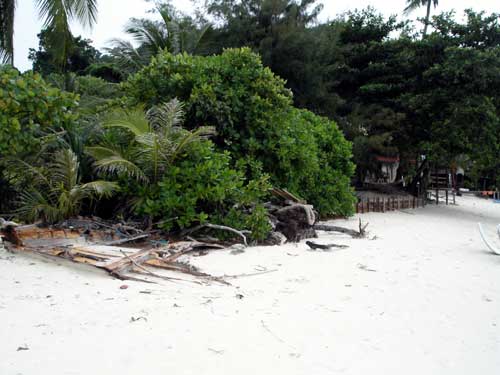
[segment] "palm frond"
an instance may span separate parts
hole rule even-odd
[[[407,5],[405,9],[404,8],[404,13],[405,15],[409,15],[409,14],[423,6],[425,6],[429,0],[407,0]]]
[[[142,19],[132,18],[127,25],[125,29],[125,32],[133,37],[138,43],[144,47],[153,55],[157,54],[160,50],[165,49],[170,50],[171,45],[169,38],[169,33],[164,24],[147,19]]]
[[[66,190],[70,190],[74,188],[78,183],[78,179],[79,163],[78,159],[74,152],[70,149],[65,149],[56,153],[54,162],[50,166],[51,179],[53,182],[62,184]]]
[[[97,0],[72,0],[71,12],[72,18],[81,22],[84,26],[91,27],[97,23],[97,15],[98,11],[97,4]]]
[[[206,138],[212,136],[216,134],[215,127],[203,126],[194,131],[190,132],[186,132],[184,136],[179,139],[172,151],[171,156],[172,161],[179,157],[185,150],[190,143],[198,141],[202,138]]]
[[[150,131],[150,125],[148,121],[144,115],[144,111],[140,108],[136,108],[131,110],[125,111],[116,111],[109,116],[106,120],[103,125],[105,127],[117,127],[125,129],[131,132],[136,136],[146,133]]]
[[[45,194],[36,189],[29,189],[31,190],[26,190],[20,193],[18,200],[19,208],[14,212],[29,223],[41,219],[46,222],[55,222],[61,219],[61,215],[59,209],[51,202],[47,199]]]
[[[85,152],[97,160],[114,156],[121,156],[120,152],[118,150],[107,147],[101,146],[94,146],[92,147],[87,147],[85,148]]]
[[[176,98],[158,106],[153,107],[147,111],[146,116],[147,120],[151,126],[152,130],[157,131],[164,132],[168,129],[178,126],[182,124],[184,118],[183,103]]]
[[[78,190],[83,193],[88,197],[95,195],[102,197],[111,197],[115,192],[119,190],[119,185],[114,182],[98,180],[99,181],[95,181],[77,186],[74,190]]]
[[[32,185],[37,186],[41,185],[50,186],[50,182],[46,175],[42,172],[40,168],[35,166],[28,163],[23,160],[16,158],[9,158],[4,161],[10,173],[16,174],[20,173],[23,177],[28,171],[31,178]]]
[[[119,68],[130,74],[138,71],[148,64],[151,58],[151,53],[144,49],[140,50],[134,47],[129,41],[118,39],[112,39],[110,43],[112,47],[105,48],[106,52],[116,59]]]
[[[101,159],[95,161],[94,166],[97,172],[112,176],[117,176],[124,175],[138,180],[147,182],[148,180],[142,169],[132,162],[123,158],[119,156],[112,156],[110,157]]]

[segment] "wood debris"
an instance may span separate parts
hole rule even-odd
[[[185,241],[168,244],[162,247],[154,247],[144,242],[140,244],[143,248],[132,247],[118,247],[123,244],[143,240],[149,237],[150,233],[140,233],[140,230],[132,230],[133,234],[125,234],[114,227],[103,226],[99,222],[97,226],[89,222],[84,225],[64,225],[56,227],[40,227],[36,225],[9,227],[7,237],[6,231],[2,229],[2,234],[7,241],[6,248],[12,252],[28,252],[50,257],[61,258],[74,262],[89,265],[104,270],[112,276],[122,280],[132,280],[153,283],[155,278],[170,281],[184,281],[197,283],[213,281],[228,285],[227,281],[202,272],[190,264],[181,262],[179,258],[192,252],[224,249],[222,245],[204,243],[197,241]],[[175,278],[154,271],[158,270],[178,272],[196,277],[195,280]]]

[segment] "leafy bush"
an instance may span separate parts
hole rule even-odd
[[[291,92],[285,88],[285,82],[262,65],[260,57],[247,48],[227,50],[219,56],[204,57],[163,53],[154,58],[150,65],[128,80],[124,87],[134,103],[156,104],[174,97],[182,99],[186,105],[186,122],[189,126],[210,125],[217,129],[216,145],[221,149],[229,151],[238,164],[247,164],[247,177],[255,177],[255,166],[261,165],[264,171],[270,175],[272,183],[288,189],[310,201],[325,215],[339,214],[348,215],[352,212],[352,196],[350,186],[350,178],[354,169],[351,161],[351,146],[344,138],[336,124],[306,111],[293,109]]]
[[[17,214],[20,218],[29,222],[40,220],[46,223],[52,223],[78,215],[81,210],[83,203],[96,197],[109,197],[119,188],[115,183],[106,181],[94,181],[83,184],[79,170],[79,160],[71,149],[61,149],[51,156],[52,162],[48,162],[44,159],[38,161],[37,165],[31,165],[21,161],[14,162],[19,167],[10,173],[17,174],[16,182],[21,183],[25,180],[29,179],[24,187],[19,188],[20,193],[17,199],[18,208]]]
[[[216,152],[210,140],[191,144],[189,153],[179,162],[169,168],[165,173],[156,190],[139,207],[138,211],[164,221],[163,228],[169,230],[175,227],[184,228],[200,223],[208,222],[225,224],[240,229],[247,229],[252,231],[252,238],[258,240],[266,237],[270,229],[266,211],[259,205],[248,214],[247,209],[259,203],[266,194],[270,187],[265,177],[245,183],[245,178],[242,172],[230,168],[231,158],[227,152]]]
[[[15,69],[5,66],[0,68],[0,155],[14,155],[18,153],[29,154],[36,150],[41,141],[41,137],[45,135],[50,131],[59,131],[75,120],[77,116],[73,111],[77,105],[77,97],[73,95],[51,87],[38,75],[30,72],[21,74]]]

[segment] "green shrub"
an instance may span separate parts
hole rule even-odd
[[[347,142],[335,123],[307,112],[293,108],[291,92],[285,88],[285,82],[262,65],[260,57],[246,48],[226,50],[222,55],[206,57],[162,53],[152,60],[151,64],[128,80],[124,87],[134,104],[141,103],[152,105],[176,97],[184,101],[186,112],[186,124],[192,127],[203,125],[215,126],[218,135],[214,140],[219,149],[228,150],[238,164],[246,164],[247,177],[256,177],[255,171],[260,164],[264,172],[270,175],[272,184],[286,188],[308,200],[318,208],[323,215],[348,215],[352,213],[353,198],[350,186],[350,179],[354,170],[351,160],[351,145]]]
[[[77,105],[77,96],[63,92],[46,84],[40,75],[29,72],[21,74],[15,69],[5,66],[0,68],[0,155],[29,154],[37,150],[43,136],[50,132],[59,131],[76,120],[76,115],[73,111]]]
[[[169,230],[176,228],[186,228],[198,223],[202,224],[206,222],[225,224],[240,229],[252,230],[254,239],[261,239],[265,238],[270,229],[267,218],[266,211],[261,207],[254,209],[252,213],[247,213],[249,208],[259,203],[266,194],[270,187],[265,177],[246,183],[243,173],[231,168],[231,160],[229,154],[215,151],[213,144],[208,141],[204,141],[191,144],[189,153],[181,160],[167,170],[157,188],[149,191],[149,195],[138,208],[138,213],[148,215],[164,222],[163,228]]]
[[[324,216],[337,215],[347,216],[352,214],[355,201],[352,188],[350,186],[350,179],[354,172],[355,167],[351,160],[352,152],[351,144],[346,141],[342,133],[334,122],[304,110],[292,110],[293,116],[289,123],[296,126],[289,128],[288,139],[292,139],[285,145],[281,145],[280,149],[281,165],[288,167],[282,172],[291,174],[288,181],[283,181],[283,185],[313,204],[318,211]]]

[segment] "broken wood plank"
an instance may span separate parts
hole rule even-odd
[[[156,256],[151,252],[154,250],[142,250],[128,256],[114,261],[103,266],[104,269],[111,273],[116,273],[116,272],[120,273],[128,271],[133,268],[134,262],[141,264]]]

